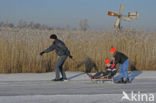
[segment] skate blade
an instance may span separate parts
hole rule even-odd
[[[70,80],[64,80],[64,82],[68,82]]]

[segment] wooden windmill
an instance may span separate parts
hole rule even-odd
[[[114,28],[119,29],[119,31],[121,27],[120,26],[121,22],[120,24],[121,20],[122,20],[130,22],[132,19],[138,19],[139,17],[139,13],[137,12],[128,12],[128,15],[123,15],[124,7],[125,6],[121,4],[120,6],[119,13],[111,12],[113,11],[108,11],[108,15],[111,16],[117,17],[116,18],[116,22],[115,20]]]

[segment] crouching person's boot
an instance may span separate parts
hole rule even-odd
[[[130,83],[129,78],[124,78],[123,81],[123,83]]]
[[[118,80],[117,83],[124,83],[124,79],[122,78]]]

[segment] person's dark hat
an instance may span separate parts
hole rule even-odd
[[[54,34],[53,33],[50,37],[50,39],[57,39],[57,36]]]

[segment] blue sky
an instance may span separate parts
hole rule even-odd
[[[140,18],[129,23],[125,22],[122,22],[122,26],[128,27],[130,26],[134,28],[141,29],[152,30],[156,30],[156,10],[156,0],[0,0],[0,21],[6,21],[18,23],[16,22],[21,19],[27,21],[32,21],[50,25],[64,27],[62,26],[71,25],[69,26],[74,27],[78,26],[79,21],[83,19],[88,19],[89,24],[92,29],[113,29],[113,25],[115,20],[115,18],[107,16],[107,11],[110,10],[115,12],[119,12],[118,11],[120,4],[124,4],[126,7],[125,6],[124,14],[126,14],[130,11],[135,12],[133,11],[138,11],[140,14]]]

